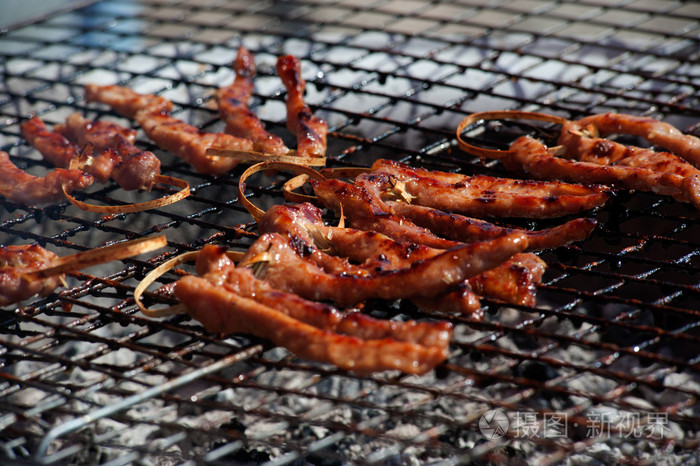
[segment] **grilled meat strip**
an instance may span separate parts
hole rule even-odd
[[[478,296],[494,298],[513,304],[533,307],[536,303],[536,287],[541,281],[546,265],[537,255],[530,253],[517,253],[500,265],[479,274],[456,286],[444,295],[433,298],[441,301],[430,304],[429,300],[417,298],[416,303],[422,308],[469,314],[476,312],[480,307]],[[326,239],[330,252],[349,259],[353,263],[358,263],[367,270],[372,272],[389,271],[409,267],[415,262],[428,259],[441,254],[444,250],[413,244],[397,242],[383,235],[349,228],[317,227]]]
[[[584,239],[590,235],[597,223],[594,219],[588,218],[575,219],[558,226],[537,231],[501,227],[492,223],[456,214],[448,213],[433,208],[410,204],[402,201],[383,200],[380,196],[382,192],[387,193],[392,183],[391,176],[385,175],[364,174],[357,177],[355,186],[340,180],[331,179],[314,183],[314,191],[325,207],[335,210],[339,215],[341,203],[344,208],[343,213],[348,216],[352,226],[360,229],[378,231],[399,241],[406,241],[442,249],[453,247],[461,243],[490,239],[517,231],[527,235],[530,251],[556,247]]]
[[[0,307],[27,299],[37,294],[47,296],[62,283],[63,275],[58,275],[43,279],[28,279],[25,275],[27,271],[40,269],[51,265],[59,256],[34,243],[33,245],[9,246],[0,247]]]
[[[70,170],[59,168],[53,170],[43,177],[32,176],[13,164],[6,152],[0,151],[0,195],[16,203],[29,206],[39,205],[57,202],[66,198],[61,187],[68,193],[86,188],[94,181],[92,176],[80,170]]]
[[[412,203],[451,212],[479,217],[489,216],[506,217],[546,218],[562,216],[581,212],[603,204],[609,197],[609,188],[601,186],[587,186],[557,182],[548,182],[479,176],[472,176],[410,167],[402,163],[388,160],[377,160],[372,167],[372,173],[392,175],[396,181],[401,183],[406,193],[412,197]]]
[[[374,190],[368,190],[361,186],[355,185],[336,179],[328,179],[320,182],[312,181],[314,192],[320,201],[326,208],[334,210],[337,214],[341,213],[341,204],[343,208],[343,214],[348,215],[350,226],[362,230],[378,232],[390,237],[397,241],[418,244],[440,249],[446,249],[457,246],[459,242],[442,238],[436,235],[426,228],[421,227],[408,220],[393,214],[388,207]]]
[[[576,121],[567,123],[567,129],[583,133],[584,131],[592,135],[591,141],[586,141],[583,147],[577,145],[577,138],[563,128],[559,144],[565,145],[571,154],[583,155],[597,153],[585,146],[593,146],[603,143],[597,138],[615,134],[627,134],[642,137],[653,144],[661,147],[686,160],[695,166],[700,168],[700,138],[683,133],[670,124],[651,118],[624,114],[604,113],[589,116]],[[621,151],[621,149],[608,146],[607,150]],[[673,169],[673,173],[680,173]],[[566,141],[571,141],[571,145]]]
[[[287,107],[287,128],[297,136],[297,155],[304,157],[324,157],[326,152],[326,143],[328,127],[325,121],[313,115],[312,111],[306,104],[303,97],[306,83],[301,76],[301,64],[298,58],[291,55],[287,55],[278,58],[276,67],[277,72],[287,91],[286,103]]]
[[[115,136],[131,144],[135,142],[137,132],[133,129],[127,128],[115,123],[106,121],[91,121],[83,117],[78,113],[72,113],[66,119],[65,123],[55,125],[53,131],[64,136],[67,139],[80,147],[91,144],[95,152],[101,152],[110,148],[114,145]]]
[[[89,101],[98,101],[106,104],[122,115],[134,118],[144,131],[146,135],[161,148],[171,152],[194,167],[201,174],[221,175],[231,170],[240,163],[237,159],[215,156],[206,156],[206,150],[210,147],[239,151],[252,151],[253,143],[249,140],[222,133],[208,133],[171,116],[168,110],[173,105],[162,97],[142,95],[124,87],[88,85],[86,94]],[[164,101],[170,104],[165,106]]]
[[[566,159],[552,155],[546,146],[539,141],[528,136],[522,136],[512,143],[509,150],[501,161],[507,169],[521,169],[538,178],[552,178],[576,181],[584,183],[599,183],[614,186],[619,186],[642,191],[650,191],[658,194],[671,196],[680,201],[690,203],[700,209],[700,176],[684,176],[673,173],[657,172],[650,169],[631,166],[614,165],[602,165],[598,163]]]
[[[85,87],[86,100],[89,102],[100,102],[108,105],[119,114],[128,118],[135,118],[136,114],[140,112],[169,114],[173,108],[173,104],[169,100],[162,97],[151,94],[141,94],[134,92],[127,88],[115,85],[105,85],[87,84]]]
[[[392,195],[392,188],[396,183],[392,176],[379,174],[362,174],[355,179],[356,185],[366,189],[374,194],[374,200],[381,199],[386,210],[399,217],[409,220],[415,224],[443,237],[460,242],[468,242],[484,240],[500,236],[516,231],[520,231],[527,235],[530,250],[538,250],[556,247],[582,240],[590,235],[597,223],[593,218],[580,218],[569,221],[559,226],[537,231],[526,230],[502,227],[483,220],[445,212],[438,209],[408,203],[399,195]],[[399,200],[386,200],[380,197],[382,193],[387,194]]]
[[[263,271],[261,277],[280,289],[296,293],[308,299],[321,300],[327,299],[345,307],[371,298],[392,299],[438,296],[464,280],[497,266],[528,246],[524,235],[516,233],[485,242],[462,245],[442,252],[434,257],[413,263],[410,267],[387,271],[381,271],[369,276],[334,275],[328,273],[316,264],[304,259],[306,248],[301,244],[301,250],[296,249],[293,239],[274,233],[265,233],[249,249],[242,262],[254,261],[256,256],[267,254],[273,259],[262,267]]]
[[[235,78],[233,83],[229,86],[220,88],[215,95],[221,117],[226,123],[226,133],[242,138],[252,140],[254,150],[267,154],[282,155],[287,154],[289,150],[280,137],[267,133],[263,124],[257,116],[249,109],[248,104],[254,89],[253,79],[256,74],[256,70],[253,56],[246,48],[240,47],[234,64]]]
[[[447,347],[451,337],[451,324],[444,322],[418,322],[414,321],[402,322],[376,319],[358,312],[342,312],[329,305],[304,299],[295,294],[274,289],[268,282],[257,279],[250,267],[236,267],[227,255],[225,248],[211,245],[207,245],[198,253],[196,265],[198,275],[219,286],[223,286],[241,296],[249,298],[305,323],[323,330],[341,333],[364,339],[381,339],[386,338],[429,346]]]
[[[178,281],[174,291],[175,295],[187,308],[191,316],[200,322],[209,331],[219,333],[247,333],[271,340],[275,344],[286,348],[298,356],[306,359],[329,362],[343,369],[361,372],[367,372],[396,369],[407,373],[424,374],[446,359],[448,353],[447,348],[440,346],[425,346],[408,342],[400,342],[390,339],[364,340],[354,336],[342,335],[320,329],[295,319],[255,300],[241,296],[225,287],[216,285],[203,278],[186,275]]]
[[[303,251],[303,257],[330,274],[361,277],[367,277],[377,272],[409,267],[414,262],[432,257],[443,251],[409,243],[400,243],[380,233],[349,228],[326,227],[321,218],[321,210],[310,204],[306,203],[295,205],[273,205],[259,221],[259,233],[278,233],[284,235],[293,243],[296,250]],[[423,300],[419,306],[425,309],[438,309],[448,312],[470,313],[475,317],[481,316],[479,299],[471,290],[467,282],[455,287],[454,292],[450,291],[444,296]]]
[[[498,299],[513,304],[532,307],[536,306],[536,285],[541,283],[543,275],[546,269],[546,263],[535,254],[527,253],[521,253],[513,256],[499,267],[487,271],[469,279],[469,283],[476,294]]]
[[[410,218],[394,215],[374,192],[339,180],[330,179],[313,183],[315,193],[325,206],[339,212],[341,203],[353,227],[363,230],[377,231],[401,243],[409,243],[414,261],[421,252],[429,258],[442,250],[462,245],[464,241],[447,240],[435,235],[435,231],[465,240],[464,232],[457,232],[461,225],[468,222],[465,217],[453,216],[435,211],[432,216],[422,212],[418,214],[423,225],[415,225]],[[519,264],[504,264],[496,267],[488,275],[477,282],[469,284],[448,292],[449,296],[445,296],[431,305],[430,309],[441,309],[447,312],[472,312],[480,307],[477,294],[502,299],[513,304],[535,305],[535,287],[540,281],[545,265],[537,256],[529,253],[529,259],[523,262],[530,265],[537,264],[536,270],[529,273]],[[515,229],[490,230],[497,233],[490,236],[482,233],[484,239],[491,239],[514,233],[523,234],[529,242],[531,237],[538,246],[554,245],[586,237],[595,225],[594,221],[576,220],[547,231],[537,232]],[[355,255],[363,249],[354,245]],[[425,308],[426,300],[416,303]],[[394,268],[400,267],[394,260]],[[426,228],[438,226],[435,230]],[[475,285],[480,289],[476,293]],[[346,254],[353,253],[349,249]],[[389,254],[381,254],[388,258]],[[509,293],[515,290],[519,293]],[[393,262],[385,260],[388,264]]]
[[[54,132],[48,130],[43,122],[37,117],[22,123],[22,132],[25,138],[40,151],[46,159],[63,167],[68,167],[84,170],[100,182],[105,182],[112,178],[125,190],[150,190],[156,183],[156,177],[160,172],[160,161],[152,152],[140,150],[133,145],[136,132],[114,123],[104,122],[91,122],[75,112],[67,118],[65,124],[57,125]]]

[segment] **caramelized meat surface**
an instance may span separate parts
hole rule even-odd
[[[379,160],[372,165],[372,173],[391,175],[396,181],[401,182],[404,190],[412,199],[412,203],[451,212],[479,217],[495,216],[503,217],[549,218],[582,212],[603,204],[609,197],[609,189],[601,186],[586,186],[555,181],[549,182],[480,176],[469,176],[460,174],[413,168],[401,163],[387,160]]]
[[[202,174],[221,175],[238,165],[239,161],[235,159],[217,156],[207,156],[206,151],[210,147],[240,151],[252,151],[253,143],[249,140],[222,133],[207,133],[168,114],[173,105],[162,97],[137,94],[126,87],[90,85],[88,89],[88,100],[106,103],[122,115],[134,118],[144,131],[147,136],[161,148],[169,151],[191,165]]]
[[[35,295],[47,296],[61,284],[63,276],[55,276],[44,279],[30,279],[25,276],[27,271],[39,269],[51,265],[56,260],[58,256],[36,244],[31,245],[11,246],[0,247],[0,307],[25,300]]]
[[[287,154],[289,150],[280,137],[270,134],[255,113],[251,111],[248,105],[254,90],[253,78],[257,75],[253,56],[246,48],[240,47],[234,64],[235,78],[233,83],[229,86],[220,88],[215,95],[221,117],[226,123],[225,132],[234,136],[251,140],[256,151],[268,154],[281,155]]]
[[[286,103],[287,107],[287,128],[297,136],[297,155],[304,157],[325,157],[326,150],[328,127],[325,121],[315,116],[304,100],[305,81],[301,76],[301,64],[298,58],[291,55],[287,55],[278,58],[277,65],[277,72],[287,91]]]
[[[32,176],[12,163],[8,154],[0,150],[0,195],[12,201],[22,205],[33,206],[58,202],[65,199],[62,187],[69,193],[86,188],[93,182],[93,177],[87,173],[80,170],[71,170],[59,168],[53,170],[43,177]]]

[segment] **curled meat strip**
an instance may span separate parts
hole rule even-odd
[[[267,132],[263,124],[257,116],[249,109],[248,104],[254,89],[253,79],[256,73],[254,58],[246,48],[240,47],[234,64],[235,78],[233,83],[229,86],[220,88],[215,95],[220,115],[226,123],[226,132],[234,136],[252,140],[254,150],[267,154],[282,155],[287,154],[289,150],[280,138]]]
[[[450,287],[500,264],[527,247],[526,237],[516,232],[490,241],[463,245],[446,250],[431,258],[413,263],[410,267],[387,271],[381,271],[369,276],[353,276],[329,274],[317,265],[303,258],[304,251],[296,251],[290,239],[276,233],[265,233],[253,244],[241,262],[246,263],[263,254],[272,258],[263,268],[261,277],[283,290],[294,292],[308,299],[329,300],[341,305],[350,305],[373,298],[390,299],[437,296],[447,291]]]
[[[58,275],[42,279],[31,279],[26,276],[27,271],[33,269],[39,269],[52,264],[59,256],[37,245],[9,246],[0,247],[0,307],[27,299],[35,295],[47,296],[62,283],[63,275]]]
[[[528,136],[522,136],[512,143],[509,150],[501,160],[506,169],[522,169],[538,178],[552,178],[576,181],[584,183],[599,183],[614,186],[623,186],[629,189],[644,191],[650,191],[658,194],[671,196],[680,201],[690,203],[700,209],[700,177],[695,175],[689,176],[634,166],[614,165],[602,165],[596,162],[572,160],[554,156],[545,145],[539,141]]]
[[[74,170],[58,168],[53,170],[43,177],[32,176],[12,163],[7,153],[0,151],[0,195],[19,204],[30,206],[54,203],[65,199],[63,188],[68,193],[86,188],[93,182],[93,177],[87,173],[80,170]]]
[[[563,123],[558,143],[565,147],[564,157],[570,157],[582,162],[588,162],[606,166],[620,167],[610,171],[617,179],[617,183],[640,190],[642,184],[645,191],[654,190],[652,184],[660,174],[677,175],[674,182],[672,177],[665,180],[669,183],[666,193],[681,201],[694,203],[700,194],[697,189],[700,178],[700,170],[682,158],[670,152],[661,152],[639,147],[625,145],[597,136],[625,132],[631,134],[648,137],[654,142],[665,144],[680,150],[691,159],[700,159],[700,139],[684,135],[671,126],[650,118],[634,117],[629,115],[601,114],[592,116],[576,121],[567,121]],[[635,169],[633,173],[627,174],[627,167]]]
[[[306,83],[301,76],[301,64],[298,58],[291,55],[287,55],[278,58],[276,67],[277,72],[287,91],[287,128],[297,136],[297,155],[304,157],[325,157],[328,127],[325,121],[313,115],[312,111],[306,104],[303,97]]]
[[[86,94],[89,101],[101,102],[110,106],[119,113],[125,116],[134,118],[144,131],[146,135],[161,148],[169,151],[191,165],[199,172],[204,174],[221,175],[229,171],[240,163],[237,159],[218,156],[206,156],[206,150],[211,147],[235,151],[252,151],[253,143],[249,140],[222,133],[211,133],[203,132],[198,128],[173,117],[169,113],[172,104],[164,98],[151,95],[141,95],[125,87],[88,85],[86,89]]]
[[[149,190],[157,183],[156,179],[160,171],[160,161],[152,152],[141,150],[134,146],[135,131],[110,122],[91,122],[75,112],[67,118],[65,124],[57,125],[52,133],[41,120],[37,116],[25,122],[21,126],[23,136],[48,160],[60,167],[68,167],[86,171],[98,181],[103,183],[112,178],[125,190]]]
[[[700,167],[700,138],[683,133],[670,124],[649,117],[635,116],[626,114],[604,113],[589,116],[576,121],[566,123],[561,135],[560,143],[566,146],[570,154],[576,154],[580,156],[597,153],[592,148],[601,143],[597,138],[615,134],[627,134],[642,137],[653,144],[661,147],[684,159],[697,167]],[[588,141],[583,141],[570,130],[580,133],[588,132],[591,136]],[[623,152],[625,151],[617,147],[608,146],[607,151]],[[637,148],[628,148],[626,149],[635,153]],[[680,173],[673,168],[674,173]],[[662,160],[668,156],[661,156]],[[653,166],[646,165],[649,169]],[[611,141],[606,142],[613,145]]]
[[[399,162],[384,160],[379,160],[372,165],[372,174],[385,174],[393,176],[396,181],[402,183],[402,188],[412,199],[413,203],[446,211],[479,217],[488,216],[540,218],[556,217],[581,212],[603,204],[609,197],[609,189],[601,186],[588,186],[558,182],[548,182],[479,176],[472,176],[410,167]]]

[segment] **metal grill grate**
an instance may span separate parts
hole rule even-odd
[[[5,461],[41,463],[269,463],[282,464],[526,462],[556,463],[565,459],[610,462],[698,461],[700,365],[700,218],[693,208],[648,194],[621,195],[594,214],[601,225],[586,242],[541,253],[549,267],[534,310],[485,300],[486,318],[479,322],[467,316],[438,315],[457,324],[451,358],[434,372],[422,377],[386,373],[363,377],[297,359],[281,349],[248,337],[218,338],[183,316],[157,321],[144,318],[129,299],[138,280],[162,260],[215,241],[242,250],[255,238],[255,225],[235,199],[239,170],[217,179],[199,175],[171,155],[159,150],[164,174],[189,180],[194,194],[180,203],[146,213],[99,217],[66,204],[31,210],[4,201],[0,206],[0,245],[38,242],[60,255],[161,231],[167,235],[170,247],[162,256],[127,260],[68,276],[69,287],[45,299],[6,308],[0,314],[0,457]],[[132,125],[102,107],[84,104],[82,85],[90,82],[123,84],[141,92],[156,92],[176,102],[175,115],[211,132],[223,128],[210,104],[214,90],[233,79],[229,66],[241,42],[255,53],[259,70],[253,107],[271,130],[294,143],[284,126],[284,91],[272,68],[277,55],[290,52],[302,58],[308,103],[330,124],[329,164],[366,166],[378,157],[401,159],[416,165],[472,173],[504,174],[496,163],[483,164],[455,149],[454,128],[470,112],[509,109],[541,111],[571,117],[610,110],[658,117],[690,133],[700,133],[700,7],[693,1],[590,0],[573,3],[555,0],[355,1],[144,1],[69,2],[67,8],[1,31],[0,147],[31,173],[42,173],[49,166],[19,137],[19,122],[35,113],[53,125],[75,111]],[[134,196],[108,184],[89,188],[84,199],[112,204],[134,201]],[[501,144],[531,127],[488,126],[472,136],[482,143]],[[403,302],[371,311],[387,318],[435,318]],[[479,427],[482,414],[505,413],[512,430],[503,438]],[[250,189],[254,196],[280,202],[280,182],[266,179]],[[141,134],[137,144],[154,150]],[[545,227],[546,220],[523,225]]]

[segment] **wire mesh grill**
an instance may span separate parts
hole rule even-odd
[[[284,464],[529,462],[554,463],[575,458],[612,462],[697,461],[700,334],[700,219],[695,209],[649,193],[621,194],[593,214],[601,224],[588,241],[540,253],[549,266],[534,310],[485,299],[486,319],[426,313],[406,303],[370,306],[372,314],[388,318],[446,318],[457,326],[449,360],[425,377],[383,373],[365,377],[298,359],[267,342],[241,335],[225,338],[207,333],[184,315],[158,321],[142,317],[130,299],[139,280],[162,260],[213,242],[243,250],[255,237],[255,224],[235,198],[239,169],[217,179],[197,174],[171,155],[156,149],[140,134],[137,144],[155,151],[163,162],[163,173],[190,181],[193,195],[180,203],[145,213],[103,216],[82,212],[66,203],[34,209],[3,202],[0,208],[0,244],[37,242],[60,255],[162,231],[170,242],[164,254],[126,260],[68,275],[68,287],[48,297],[5,308],[0,315],[0,457],[7,461],[41,463],[261,463]],[[504,174],[499,165],[470,158],[455,148],[454,129],[471,112],[511,109],[540,111],[570,117],[609,110],[657,117],[697,135],[700,112],[700,9],[696,2],[591,0],[580,2],[533,0],[248,2],[155,0],[69,3],[66,9],[11,27],[1,32],[0,148],[31,173],[44,173],[49,166],[19,135],[19,123],[33,114],[54,125],[73,112],[135,125],[83,100],[84,83],[124,84],[140,92],[156,92],[176,102],[174,115],[211,132],[224,128],[211,104],[214,89],[233,80],[229,65],[241,43],[255,53],[259,72],[252,107],[272,131],[294,144],[284,125],[284,90],[274,72],[275,57],[287,52],[302,58],[307,101],[330,125],[328,164],[366,166],[379,157],[398,159],[417,165],[467,173]],[[488,125],[472,136],[481,143],[501,146],[515,135],[540,130],[520,125]],[[113,204],[133,202],[138,198],[110,183],[90,188],[82,199]],[[250,187],[251,194],[267,202],[281,202],[280,179],[266,179]],[[531,221],[520,226],[544,228],[548,221]],[[493,431],[505,417],[508,432]],[[173,282],[178,274],[170,273],[161,283]]]

